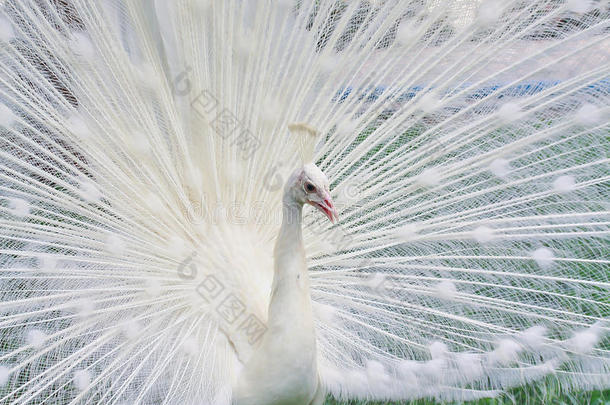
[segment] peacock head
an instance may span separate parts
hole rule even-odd
[[[287,182],[285,196],[302,205],[308,204],[316,208],[326,215],[333,224],[338,219],[338,215],[332,200],[329,189],[329,181],[325,174],[313,163],[307,163],[301,168],[296,170]]]

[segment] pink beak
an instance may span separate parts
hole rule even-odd
[[[314,206],[324,213],[330,221],[334,224],[338,219],[338,214],[329,195],[327,195],[322,202],[309,202]]]

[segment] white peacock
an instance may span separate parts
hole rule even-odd
[[[608,224],[610,65],[609,10],[607,2],[570,0],[506,1],[179,0],[5,0],[0,5],[0,404],[319,404],[332,395],[336,400],[404,400],[426,397],[451,402],[497,396],[514,386],[552,382],[565,391],[610,388]]]

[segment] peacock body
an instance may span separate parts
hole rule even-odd
[[[609,189],[610,9],[604,1],[510,0],[317,1],[215,0],[7,0],[1,3],[0,27],[0,404],[246,404],[251,393],[278,391],[273,403],[317,404],[327,393],[338,399],[402,400],[425,397],[457,401],[495,396],[512,387],[553,378],[565,390],[610,388],[608,225],[610,221]],[[296,218],[287,214],[285,189],[312,155],[318,181],[326,181],[339,219],[335,225],[306,205]]]

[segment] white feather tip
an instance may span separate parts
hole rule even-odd
[[[7,384],[8,381],[10,376],[10,372],[8,367],[4,366],[0,366],[0,387],[2,387]]]
[[[309,163],[313,161],[315,145],[318,139],[318,131],[306,124],[302,123],[293,123],[288,125],[289,132],[297,137],[299,154],[303,164]]]

